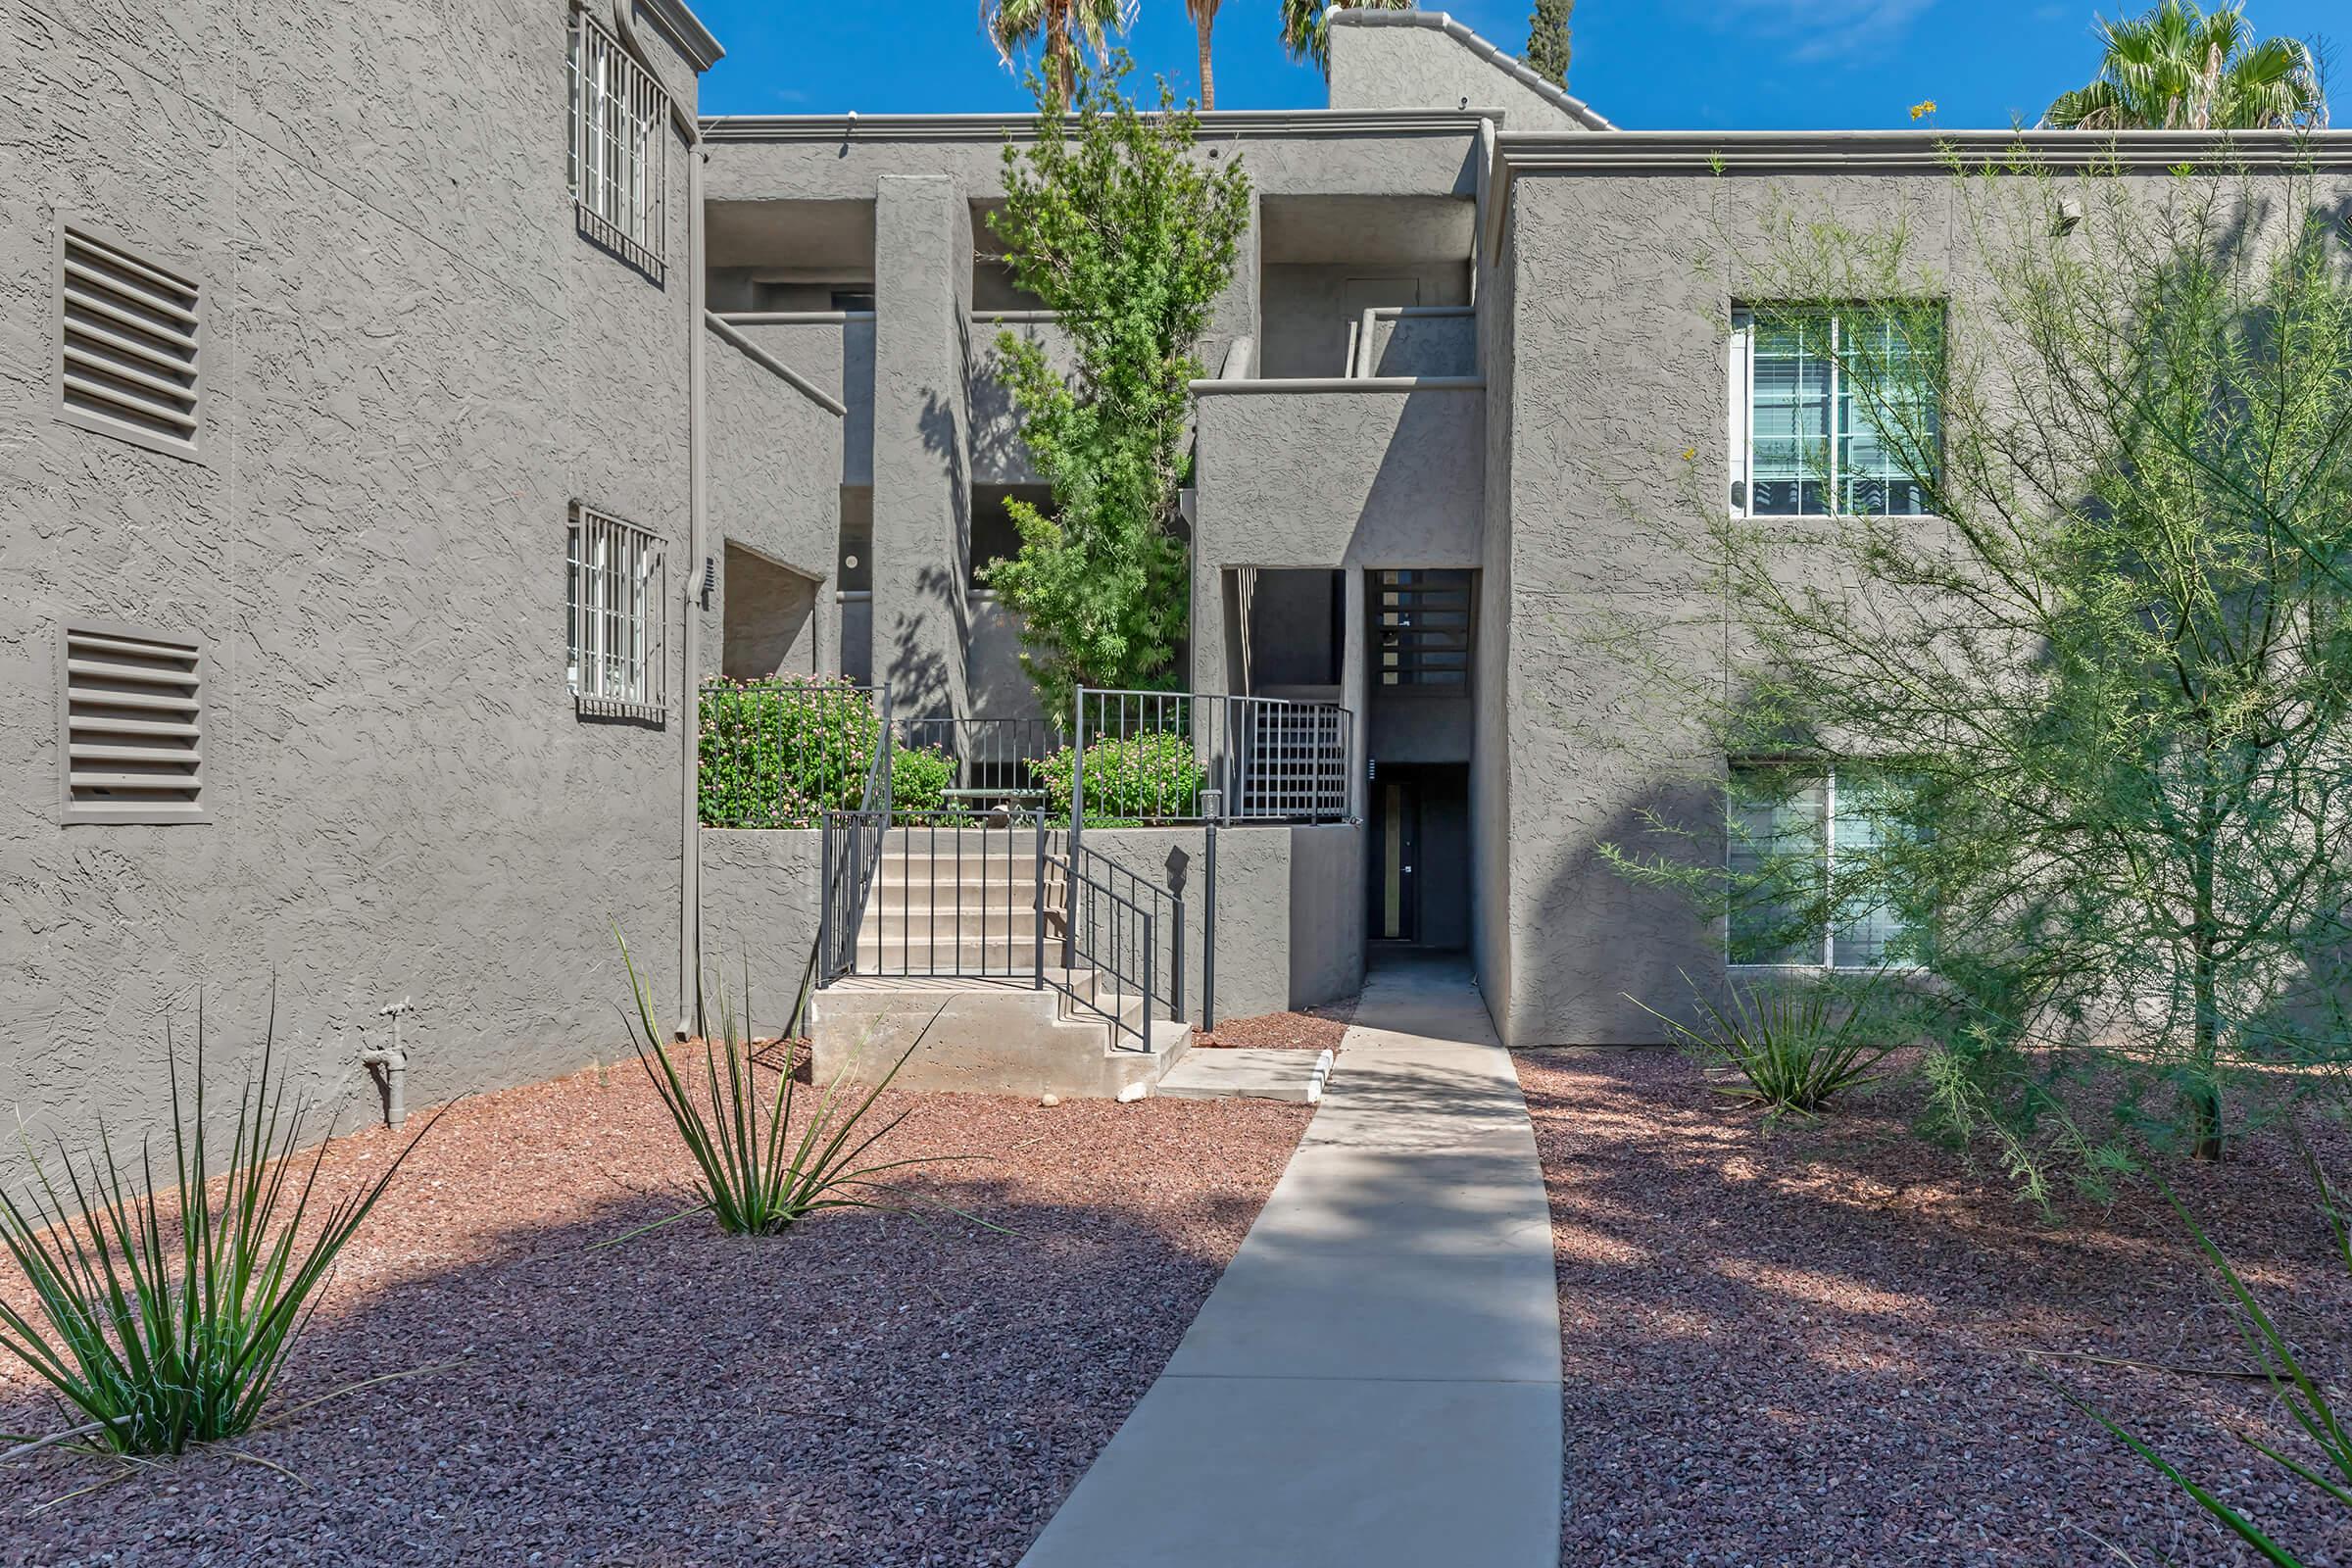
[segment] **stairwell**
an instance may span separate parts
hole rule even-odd
[[[1195,1027],[1155,1006],[1148,1033],[1141,989],[1096,966],[1063,964],[1068,890],[1053,859],[1041,869],[1033,826],[1016,828],[891,828],[885,835],[858,929],[853,970],[817,991],[812,1015],[813,1071],[821,1084],[849,1066],[858,1077],[872,1077],[906,1056],[893,1085],[902,1088],[1120,1099],[1149,1094],[1192,1046]]]

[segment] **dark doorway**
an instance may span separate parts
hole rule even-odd
[[[1378,764],[1370,784],[1371,835],[1368,883],[1368,931],[1372,942],[1455,950],[1468,945],[1468,852],[1467,764]]]

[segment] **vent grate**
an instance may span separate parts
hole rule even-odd
[[[114,430],[193,451],[197,445],[200,343],[199,292],[196,283],[142,261],[116,246],[70,227],[64,233],[61,269],[61,395],[66,411]]]
[[[203,654],[198,644],[122,628],[68,626],[64,633],[65,814],[72,820],[125,822],[204,821],[201,751]]]

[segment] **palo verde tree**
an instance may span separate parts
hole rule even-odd
[[[1214,167],[1195,156],[1196,118],[1162,87],[1159,113],[1143,115],[1119,88],[1131,63],[1120,53],[1100,73],[1077,64],[1072,114],[1057,115],[1043,83],[1034,140],[1004,149],[1005,204],[988,219],[1020,286],[1056,314],[1076,366],[1066,379],[1036,340],[1002,331],[996,347],[1032,463],[1053,492],[1050,512],[1015,501],[1009,508],[1021,539],[1018,555],[991,565],[986,578],[1023,617],[1024,664],[1050,713],[1068,712],[1072,687],[1152,688],[1166,685],[1189,612],[1189,557],[1177,527],[1192,407],[1189,383],[1203,373],[1194,355],[1213,303],[1230,279],[1249,214],[1249,182],[1236,158]]]
[[[2352,907],[2352,281],[2344,226],[2305,175],[2058,173],[2019,165],[1959,171],[1958,238],[1933,256],[1905,224],[1862,230],[1780,211],[1740,260],[1754,391],[1748,494],[1694,483],[1688,515],[1664,520],[1707,565],[1727,622],[1728,668],[1679,668],[1639,649],[1647,629],[1623,620],[1608,640],[1642,666],[1733,767],[1717,824],[1666,820],[1605,852],[1635,881],[1684,890],[1758,957],[1821,934],[1874,933],[1870,972],[1821,979],[1900,1010],[1899,1032],[1926,1040],[1936,1105],[1957,1131],[1990,1135],[2035,1193],[2054,1159],[2096,1185],[2141,1146],[2213,1154],[2300,1083],[2346,1059]]]

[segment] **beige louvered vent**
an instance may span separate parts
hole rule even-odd
[[[64,705],[65,814],[71,820],[117,822],[206,821],[201,754],[203,652],[199,644],[128,628],[68,626],[64,634],[65,701]]]
[[[199,441],[200,298],[195,282],[135,258],[119,247],[69,227],[63,237],[61,383],[62,409],[76,422],[180,451],[195,452]]]

